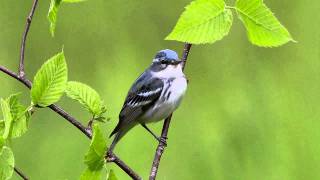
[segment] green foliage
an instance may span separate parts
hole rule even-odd
[[[33,104],[43,107],[48,106],[56,102],[60,99],[64,92],[66,88],[67,80],[67,66],[63,52],[61,52],[51,58],[46,62],[42,66],[35,76],[33,85],[31,91],[31,95]]]
[[[18,98],[19,94],[13,94],[15,95],[11,95],[7,100],[8,103],[10,108],[10,112],[12,117],[12,121],[10,131],[10,137],[14,138],[19,137],[25,133],[27,131],[28,127],[28,123],[30,116],[27,111],[29,109],[20,103],[19,104]]]
[[[96,117],[98,117],[102,114],[104,110],[103,103],[98,93],[93,89],[87,85],[79,82],[70,81],[72,82],[68,82],[67,86],[66,91],[67,96],[79,102],[91,113]]]
[[[96,171],[93,171],[88,168],[82,173],[82,174],[80,178],[80,180],[101,180],[101,172],[100,170]]]
[[[0,153],[0,180],[6,180],[10,179],[13,173],[14,169],[14,158],[13,153],[9,147],[5,146],[3,146]]]
[[[255,45],[265,47],[273,47],[282,45],[290,41],[294,41],[287,30],[277,19],[264,3],[262,0],[236,0],[236,7],[232,7],[226,6],[223,0],[196,0],[186,7],[186,9],[182,14],[173,30],[166,38],[166,40],[175,40],[194,44],[213,43],[227,35],[232,24],[233,18],[232,13],[230,9],[236,9],[238,16],[242,21],[246,27],[249,40]]]
[[[1,135],[0,137],[0,148],[1,150],[4,145],[5,145],[5,141],[3,137]]]
[[[56,27],[57,15],[59,7],[61,3],[61,0],[51,0],[51,1],[48,14],[47,17],[49,21],[50,25],[50,28],[49,29],[52,36],[54,36],[55,29]]]
[[[100,129],[98,124],[94,124],[93,127],[93,138],[92,138],[89,150],[86,154],[84,160],[84,161],[87,166],[87,168],[81,176],[81,180],[97,180],[101,178],[101,174],[103,167],[105,163],[104,157],[106,150],[106,141]]]
[[[246,27],[249,40],[254,44],[258,46],[268,47],[279,46],[293,40],[290,34],[287,30],[277,19],[273,14],[263,2],[263,0],[236,0],[236,9],[239,17],[242,21]]]
[[[9,104],[6,100],[2,99],[0,101],[2,113],[3,113],[4,122],[4,126],[3,135],[2,134],[3,139],[7,139],[9,135],[11,127],[12,121],[12,116],[10,112],[10,108]]]
[[[229,9],[225,9],[225,4],[223,0],[196,0],[186,7],[186,10],[182,14],[173,30],[166,38],[166,40],[174,40],[196,44],[209,43],[213,43],[218,40],[222,39],[229,31],[233,21],[232,13]]]
[[[107,177],[106,179],[109,180],[117,180],[117,178],[113,170],[112,169],[108,172]]]
[[[0,120],[0,138],[4,138],[2,136],[4,132],[4,129],[5,129],[5,123],[4,120]],[[1,148],[1,143],[0,143],[0,148]],[[2,142],[0,141],[0,142]]]

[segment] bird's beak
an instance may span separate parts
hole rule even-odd
[[[181,64],[183,61],[179,59],[180,60],[174,60],[172,64],[175,65]]]

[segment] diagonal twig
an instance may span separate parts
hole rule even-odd
[[[20,53],[19,73],[19,76],[23,78],[25,77],[24,64],[25,48],[27,36],[31,25],[32,19],[36,9],[38,2],[38,0],[34,0],[33,3],[33,4],[28,16],[27,15],[25,29],[22,38]]]
[[[165,119],[162,130],[161,137],[161,138],[165,140],[164,142],[160,141],[157,147],[154,158],[149,177],[149,180],[155,180],[157,175],[158,170],[162,154],[163,154],[166,145],[166,141],[169,128],[172,116],[172,113],[170,116]],[[192,45],[188,43],[186,43],[184,47],[182,57],[182,61],[184,62],[183,66],[183,70],[184,70],[186,61],[188,57],[190,49]]]
[[[16,167],[14,167],[14,171],[24,180],[29,180],[29,178],[20,170]]]

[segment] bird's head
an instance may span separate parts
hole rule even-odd
[[[177,54],[175,51],[168,49],[164,49],[166,50],[162,50],[157,53],[153,60],[151,67],[153,71],[160,71],[169,68],[176,68],[180,67],[181,69],[181,64],[183,61],[179,59]]]

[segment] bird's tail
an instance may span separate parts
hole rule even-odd
[[[109,137],[113,137],[111,136],[115,135],[113,140],[108,150],[109,152],[113,152],[114,149],[116,145],[119,141],[130,129],[136,125],[136,123],[129,123],[131,124],[126,124],[126,126],[122,126],[121,128],[118,124],[117,126],[113,132],[111,133]]]

